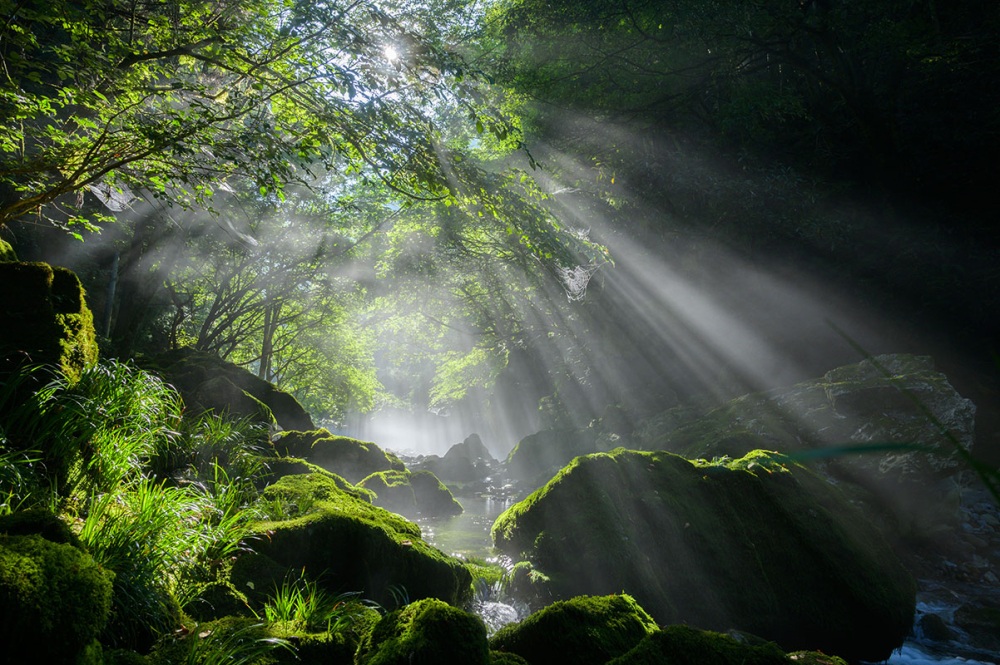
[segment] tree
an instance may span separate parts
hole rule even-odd
[[[54,218],[53,204],[66,208],[61,223],[71,225],[87,191],[119,211],[141,188],[162,199],[186,205],[207,201],[234,179],[247,179],[263,194],[281,196],[284,183],[310,180],[320,171],[360,172],[407,196],[438,198],[448,194],[438,163],[428,110],[443,100],[454,102],[453,90],[468,76],[458,57],[435,38],[414,30],[429,23],[419,13],[428,9],[411,3],[392,13],[384,6],[355,0],[285,1],[171,0],[165,3],[116,0],[0,0],[0,124],[0,226],[29,213],[40,212]]]

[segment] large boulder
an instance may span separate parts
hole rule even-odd
[[[597,431],[592,429],[561,429],[557,430],[545,430],[526,436],[511,450],[506,459],[506,468],[511,478],[533,487],[539,487],[573,459],[578,456],[601,451]]]
[[[497,651],[514,653],[522,657],[532,665],[547,665],[551,663],[573,663],[577,665],[600,665],[631,650],[644,638],[657,629],[656,621],[629,595],[611,595],[595,597],[578,597],[558,602],[530,615],[520,622],[502,627],[490,640],[490,648]]]
[[[375,495],[374,504],[412,519],[423,517],[444,517],[457,515],[463,512],[462,506],[454,497],[451,492],[433,473],[426,471],[388,470],[372,474],[358,483],[358,487],[372,491]]]
[[[477,434],[472,434],[462,442],[452,446],[442,458],[432,455],[425,458],[419,463],[419,468],[431,472],[446,483],[464,484],[483,480],[491,474],[496,463],[488,449]]]
[[[72,381],[78,378],[84,366],[97,362],[98,351],[92,313],[87,305],[84,291],[76,274],[65,268],[53,267],[44,263],[30,263],[11,261],[0,261],[0,283],[5,288],[0,301],[0,320],[4,321],[0,329],[0,377],[19,366],[45,364],[57,367]]]
[[[71,663],[80,662],[86,653],[101,650],[96,641],[108,621],[111,605],[113,575],[100,567],[88,554],[68,543],[54,543],[38,535],[0,535],[0,638],[8,654],[19,653],[18,663],[32,664]]]
[[[357,665],[491,665],[485,625],[476,616],[436,599],[424,599],[387,614],[381,619],[360,646],[356,658]]]
[[[619,450],[579,457],[542,488],[501,514],[491,529],[495,545],[508,555],[530,559],[557,599],[584,594],[630,593],[662,624],[682,622],[712,630],[740,629],[774,641],[789,649],[817,649],[854,659],[885,660],[909,633],[915,610],[915,584],[879,533],[830,484],[805,469],[758,451],[736,461],[712,463],[686,460],[670,453]]]
[[[405,471],[405,464],[398,456],[381,448],[375,443],[332,434],[327,429],[318,429],[310,431],[290,431],[280,433],[272,439],[277,454],[303,458],[314,464],[343,477],[354,484],[372,474],[382,471]]]
[[[315,428],[311,418],[294,397],[241,367],[226,361],[214,354],[183,348],[162,354],[143,363],[145,368],[158,374],[178,390],[190,410],[197,411],[210,411],[276,424],[283,429],[308,431]]]
[[[906,355],[883,355],[829,371],[822,377],[787,388],[746,395],[707,412],[681,409],[669,411],[645,423],[637,440],[639,449],[674,451],[688,458],[739,457],[759,446],[778,451],[804,461],[831,478],[862,490],[862,497],[869,506],[880,511],[901,534],[920,536],[953,522],[958,514],[957,486],[961,481],[961,473],[969,468],[965,458],[973,446],[975,405],[957,393],[945,375],[935,370],[930,357]]]
[[[471,594],[471,576],[462,563],[422,541],[420,527],[398,515],[373,505],[342,488],[338,482],[322,474],[286,475],[262,492],[261,506],[272,519],[254,525],[254,552],[244,554],[233,565],[233,584],[253,602],[260,603],[290,574],[304,572],[332,593],[361,592],[364,597],[390,607],[403,594],[412,599],[432,597],[456,604]]]

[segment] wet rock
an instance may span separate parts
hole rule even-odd
[[[936,642],[946,642],[952,640],[954,635],[945,622],[939,615],[932,613],[927,613],[920,616],[917,622],[918,635],[925,639]]]
[[[968,643],[975,648],[1000,654],[1000,603],[995,602],[976,602],[964,604],[955,611],[954,618],[954,625],[968,636]]]
[[[850,659],[877,661],[887,658],[910,632],[915,610],[915,584],[879,533],[830,484],[805,469],[758,452],[728,463],[690,462],[674,454],[616,450],[577,458],[543,487],[499,516],[492,529],[495,546],[515,558],[522,552],[549,581],[547,586],[558,599],[584,594],[630,593],[662,624],[683,622],[714,630],[742,629],[778,643],[787,649],[817,649]]]

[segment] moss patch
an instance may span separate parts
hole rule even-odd
[[[422,516],[451,516],[459,514],[463,511],[461,504],[455,499],[451,492],[433,473],[426,471],[389,470],[373,473],[358,483],[359,487],[370,490],[376,495],[375,504],[411,518]]]
[[[357,655],[357,665],[489,665],[490,659],[485,626],[476,616],[435,599],[425,599],[388,614],[379,621],[370,634],[362,643]]]
[[[775,641],[790,649],[819,649],[854,659],[885,660],[910,631],[915,605],[915,584],[874,528],[829,485],[808,471],[760,452],[727,463],[693,463],[670,453],[648,453],[620,450],[577,458],[545,486],[498,517],[492,531],[496,546],[515,557],[523,553],[548,577],[554,595],[564,598],[582,594],[631,593],[661,624],[686,623],[716,630],[741,629]]]
[[[104,570],[87,554],[69,544],[53,543],[37,535],[15,536],[0,536],[0,640],[6,645],[21,645],[30,650],[35,662],[74,662],[90,649],[107,622],[111,606],[112,575]]]
[[[401,516],[372,505],[337,487],[336,483],[318,474],[287,476],[263,491],[264,502],[279,500],[302,506],[296,515],[257,524],[255,549],[256,556],[265,557],[288,571],[304,571],[332,592],[359,591],[364,597],[388,606],[395,602],[393,594],[403,593],[411,599],[432,597],[456,604],[469,595],[471,576],[460,561],[441,552],[421,540],[419,527]],[[258,590],[274,581],[268,578],[233,580],[241,591],[249,580]],[[248,567],[234,567],[234,572],[246,571]]]
[[[98,349],[92,314],[86,303],[84,291],[77,276],[71,271],[40,263],[0,262],[0,281],[6,288],[0,303],[0,317],[5,322],[0,331],[0,358],[3,362],[0,371],[8,371],[20,365],[47,364],[58,367],[71,380],[77,379],[84,366],[97,361]]]
[[[634,599],[626,594],[596,597],[578,597],[565,601],[560,601],[530,615],[518,624],[511,624],[500,629],[490,640],[490,647],[494,650],[518,654],[533,665],[546,665],[550,663],[573,663],[577,665],[601,665],[635,647],[644,637],[657,628],[656,623]]]
[[[342,476],[352,483],[357,483],[373,473],[392,470],[405,471],[405,465],[399,457],[382,449],[374,443],[341,436],[336,436],[324,429],[307,431],[291,431],[281,433],[274,441],[275,448],[279,455],[286,455],[303,458],[325,469]]]

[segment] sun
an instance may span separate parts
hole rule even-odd
[[[395,62],[399,60],[400,55],[395,46],[389,45],[383,49],[384,56],[391,62]]]

